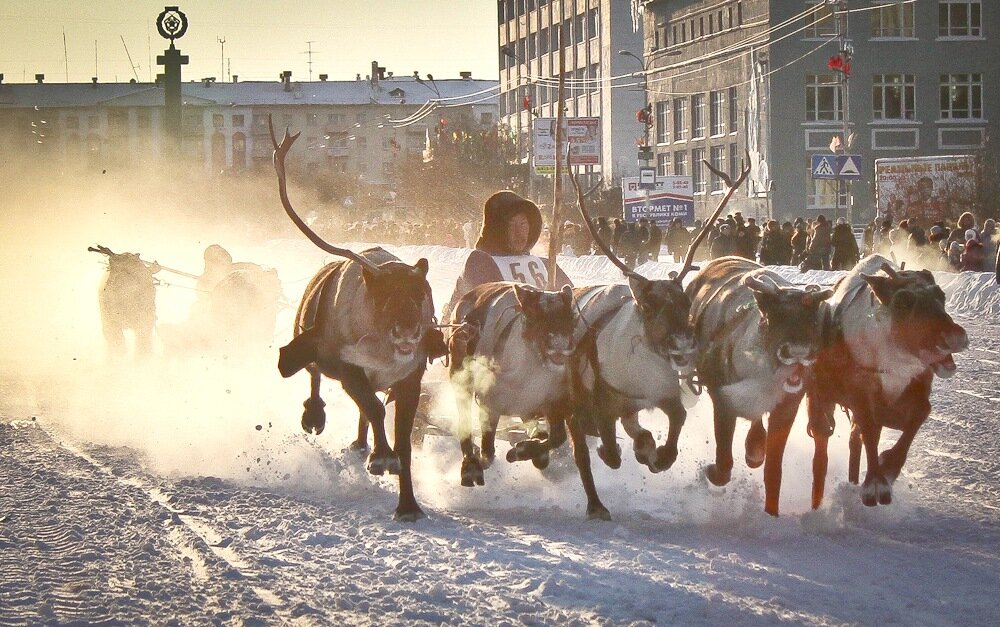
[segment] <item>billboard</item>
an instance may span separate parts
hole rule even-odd
[[[877,214],[881,220],[890,213],[895,221],[916,217],[924,228],[938,221],[957,219],[962,212],[971,210],[975,192],[975,158],[967,156],[955,156],[881,158],[875,160],[875,170]]]
[[[576,117],[563,119],[563,136],[571,145],[569,166],[601,165],[600,117]],[[534,118],[533,123],[533,146],[534,166],[536,174],[553,174],[555,170],[555,136],[556,118]]]
[[[638,177],[622,177],[623,201],[623,218],[628,221],[636,221],[644,217],[663,226],[677,216],[686,224],[691,224],[694,219],[694,204],[692,176],[657,176],[655,180],[655,189],[648,191],[649,197],[648,210],[646,204],[646,190],[641,189]]]

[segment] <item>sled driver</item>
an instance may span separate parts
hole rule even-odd
[[[480,235],[473,251],[468,258],[451,297],[444,307],[442,319],[447,320],[452,309],[465,294],[478,285],[489,282],[510,281],[528,284],[541,289],[547,289],[548,279],[547,260],[529,253],[538,240],[542,229],[542,216],[536,204],[512,191],[504,190],[493,194],[485,203]],[[555,290],[572,284],[562,269],[556,266]]]

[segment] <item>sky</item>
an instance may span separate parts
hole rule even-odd
[[[458,78],[461,71],[471,71],[474,78],[497,79],[497,44],[496,3],[492,0],[299,0],[293,3],[261,0],[176,0],[175,4],[142,0],[4,0],[0,5],[0,69],[6,82],[33,82],[35,74],[43,73],[50,82],[89,82],[95,74],[103,82],[151,81],[162,70],[155,58],[170,44],[157,33],[155,20],[165,6],[177,6],[187,17],[190,27],[176,45],[191,61],[183,69],[185,81],[212,76],[229,81],[234,73],[241,80],[276,80],[282,70],[292,70],[294,80],[309,80],[310,46],[313,81],[323,72],[333,80],[348,80],[369,74],[372,60],[397,75],[432,74],[436,78]]]

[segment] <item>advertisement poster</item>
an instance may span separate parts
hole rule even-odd
[[[944,220],[955,220],[962,213],[971,209],[975,192],[975,170],[973,156],[940,156],[935,157],[881,158],[875,161],[877,201],[878,215],[882,218],[890,214],[897,221],[907,218],[916,218],[925,226]]]
[[[694,219],[694,204],[692,176],[656,176],[655,189],[648,192],[649,196],[648,209],[646,202],[646,190],[641,189],[638,177],[622,177],[623,199],[623,216],[626,221],[636,221],[644,217],[664,227],[674,218],[679,216],[686,226],[692,224]]]
[[[571,146],[569,166],[589,166],[601,164],[600,117],[577,117],[563,119],[564,131],[563,136]],[[536,174],[552,174],[555,170],[555,136],[556,118],[534,118],[533,123],[533,149],[534,165]]]

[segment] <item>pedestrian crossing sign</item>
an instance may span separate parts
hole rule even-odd
[[[811,171],[814,179],[836,179],[838,175],[837,164],[837,155],[812,155],[812,162]]]

